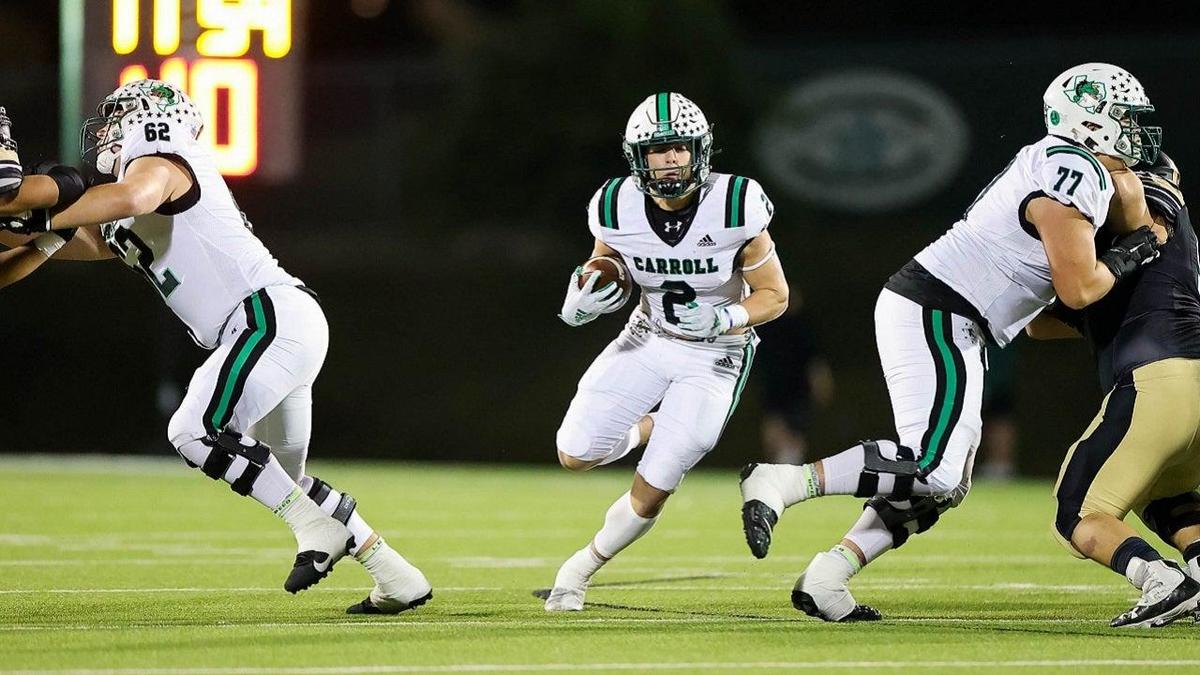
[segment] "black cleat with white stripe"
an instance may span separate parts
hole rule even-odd
[[[1159,568],[1150,573],[1156,575],[1144,589],[1143,596],[1135,606],[1128,611],[1114,618],[1110,623],[1110,627],[1163,627],[1187,615],[1194,615],[1200,605],[1200,583],[1183,572],[1174,561],[1157,560],[1147,564]]]
[[[849,614],[837,620],[831,619],[823,614],[818,608],[815,601],[810,594],[797,590],[792,590],[792,603],[795,608],[810,616],[829,622],[847,623],[865,621],[877,621],[882,619],[881,613],[876,609],[867,605],[857,604]]]
[[[346,610],[346,614],[363,614],[384,615],[397,614],[404,611],[422,606],[434,597],[431,590],[429,593],[406,604],[394,603],[387,606],[381,607],[372,601],[371,597],[369,596],[359,603],[351,606]]]

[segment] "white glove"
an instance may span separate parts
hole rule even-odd
[[[570,277],[565,299],[559,317],[570,326],[576,327],[592,321],[600,315],[620,308],[624,303],[621,290],[617,283],[611,282],[597,291],[593,289],[599,277],[599,272],[591,272],[582,287],[578,284],[582,274],[582,267],[577,267]]]
[[[746,325],[749,319],[748,313],[739,303],[719,308],[707,303],[699,303],[692,301],[674,311],[678,322],[675,327],[678,332],[685,336],[700,339],[712,338]]]
[[[4,108],[0,106],[0,196],[16,191],[20,186],[23,180],[23,172],[17,152],[17,143],[11,138],[10,131],[11,122],[7,116]]]

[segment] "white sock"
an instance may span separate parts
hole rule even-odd
[[[593,549],[592,543],[575,552],[561,567],[555,580],[555,587],[576,589],[585,587],[592,576],[606,563],[607,559],[599,557]]]
[[[252,485],[250,496],[273,511],[277,511],[289,496],[298,486],[286,472],[276,458],[271,455]],[[224,452],[220,450],[214,450],[197,439],[182,444],[177,451],[195,465],[202,466],[211,452]],[[250,463],[245,457],[236,456],[223,476],[225,482],[232,484],[241,476]],[[243,442],[251,440],[247,437],[243,437]]]
[[[300,487],[296,486],[274,510],[275,514],[285,521],[294,532],[298,533],[311,526],[316,522],[329,518],[304,492]]]
[[[622,439],[614,447],[613,452],[598,463],[599,466],[610,464],[620,460],[641,444],[642,440],[640,431],[639,422],[631,426]]]
[[[867,564],[887,551],[893,549],[893,537],[874,508],[865,508],[859,518],[844,538],[854,543],[862,552]],[[850,555],[854,557],[858,564],[857,555],[850,551]]]
[[[865,468],[864,449],[860,443],[831,457],[820,460],[822,465],[824,478],[821,492],[825,495],[854,495],[858,488],[859,480]],[[878,476],[878,488],[875,494],[890,495],[895,488],[895,476],[881,472]],[[896,459],[897,447],[894,442],[887,440],[876,441],[880,452],[885,459]]]
[[[1131,559],[1126,568],[1126,578],[1134,587],[1143,590],[1145,585],[1149,578],[1147,561],[1141,558],[1135,557]]]
[[[797,465],[783,464],[771,465],[776,473],[777,480],[773,481],[786,508],[805,500],[821,495],[814,464]]]
[[[642,518],[633,509],[630,492],[626,492],[611,505],[606,514],[604,525],[594,538],[592,544],[597,554],[606,561],[612,558],[651,529],[657,518]]]
[[[357,506],[346,523],[346,525],[354,538],[354,547],[349,550],[350,555],[357,557],[362,552],[374,545],[376,541],[381,539],[359,514]],[[330,491],[319,506],[321,511],[327,515],[332,515],[342,498],[342,494],[330,485]],[[314,478],[305,475],[300,482],[300,487],[307,493],[313,484]]]

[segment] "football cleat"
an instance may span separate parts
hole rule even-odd
[[[1163,627],[1186,615],[1192,614],[1200,604],[1200,583],[1183,572],[1174,561],[1157,560],[1147,563],[1147,571],[1150,576],[1143,589],[1142,597],[1135,606],[1128,611],[1114,618],[1110,623],[1110,627]]]
[[[421,606],[433,598],[432,590],[420,597],[407,602],[394,598],[388,598],[379,594],[379,589],[377,585],[367,598],[360,602],[347,608],[346,614],[377,614],[382,615],[395,614]]]
[[[578,551],[565,561],[556,574],[553,587],[547,595],[544,606],[546,611],[580,611],[584,609],[584,598],[592,575],[601,563],[597,563],[589,545]]]
[[[326,577],[338,560],[345,556],[354,543],[354,538],[342,523],[331,518],[325,518],[315,522],[312,527],[297,533],[300,551],[296,556],[293,567],[284,584],[284,589],[293,594],[311,587]]]
[[[346,610],[351,614],[394,614],[420,606],[432,598],[432,587],[424,574],[379,538],[375,546],[360,554],[360,560],[376,580],[376,584],[367,598]]]
[[[783,508],[783,502],[770,480],[765,475],[769,467],[758,464],[749,464],[742,468],[740,476],[740,487],[743,498],[742,513],[743,528],[747,544],[754,556],[759,559],[765,558],[768,554],[774,527],[777,523]],[[768,504],[776,504],[779,508],[775,508]]]
[[[807,615],[831,622],[873,621],[882,619],[881,613],[872,607],[857,604],[848,589],[848,582],[851,575],[849,564],[838,553],[823,552],[816,555],[796,583],[792,592],[792,605]]]
[[[545,602],[544,607],[546,611],[582,611],[584,608],[584,601],[586,590],[586,586],[581,589],[556,587],[550,590]]]

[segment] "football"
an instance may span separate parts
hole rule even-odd
[[[633,285],[632,279],[627,267],[619,258],[611,256],[599,256],[588,259],[582,266],[582,273],[579,280],[580,288],[586,283],[588,276],[591,272],[599,272],[599,277],[593,287],[594,290],[598,290],[610,283],[615,282],[621,289],[621,303],[626,302],[632,293]]]

